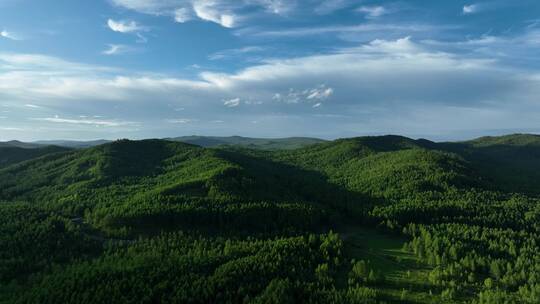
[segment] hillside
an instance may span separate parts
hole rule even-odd
[[[5,294],[6,303],[70,303],[75,295],[80,303],[112,302],[239,303],[292,303],[308,301],[312,303],[500,303],[537,303],[539,291],[536,275],[540,269],[540,202],[529,189],[540,188],[540,179],[528,180],[525,188],[509,182],[524,178],[519,172],[521,165],[536,169],[540,164],[535,137],[517,135],[458,143],[437,143],[398,136],[362,137],[318,143],[297,149],[267,150],[228,145],[212,148],[166,140],[117,141],[90,148],[50,154],[0,169],[0,202],[0,251],[0,294]],[[502,176],[493,168],[498,166],[509,176]],[[511,155],[523,155],[521,160],[512,159]]]
[[[6,167],[17,163],[50,154],[58,153],[68,151],[68,149],[60,147],[52,146],[40,147],[28,148],[24,148],[16,146],[8,146],[4,147],[0,146],[0,168]]]
[[[460,154],[464,158],[468,160],[492,183],[494,188],[512,192],[523,192],[536,195],[540,194],[540,187],[538,187],[538,180],[540,180],[540,136],[527,134],[515,134],[497,137],[484,137],[471,141],[456,143],[441,143],[439,148]]]
[[[510,134],[512,135],[498,136],[491,136],[483,137],[473,140],[464,143],[471,145],[475,147],[491,147],[495,146],[520,147],[540,147],[540,135],[528,134]]]
[[[226,208],[243,208],[243,203],[257,203],[253,205],[246,205],[245,209],[256,208],[280,208],[280,203],[294,203],[306,201],[305,197],[314,195],[303,191],[302,187],[290,188],[286,186],[298,184],[305,179],[312,184],[320,183],[319,191],[329,191],[322,178],[301,172],[295,169],[255,160],[247,156],[231,154],[225,151],[204,149],[197,146],[160,140],[132,141],[123,140],[88,149],[50,156],[0,170],[0,196],[5,200],[24,200],[51,203],[53,209],[75,216],[81,216],[83,210],[93,211],[85,214],[95,225],[109,230],[121,226],[120,222],[139,221],[144,225],[157,221],[163,217],[169,217],[171,222],[176,217],[188,217],[196,209],[206,210],[210,213],[230,212]],[[142,212],[151,212],[147,214],[137,214],[139,205]],[[192,214],[191,221],[197,221]]]

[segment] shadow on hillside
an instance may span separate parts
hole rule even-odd
[[[515,146],[507,144],[499,144],[483,146],[474,146],[468,143],[440,143],[439,149],[458,154],[469,162],[475,170],[479,172],[484,179],[485,187],[489,190],[501,191],[515,193],[523,193],[536,195],[540,195],[540,149],[535,146]]]
[[[271,160],[262,155],[249,155],[238,151],[218,150],[219,156],[242,167],[244,171],[242,173],[249,177],[254,183],[250,185],[252,189],[261,189],[256,193],[249,193],[250,189],[243,188],[243,195],[256,200],[286,201],[295,200],[318,203],[329,207],[344,217],[340,218],[365,222],[367,213],[375,203],[380,201],[361,193],[353,192],[348,190],[342,186],[329,182],[328,177],[319,172],[300,168]]]

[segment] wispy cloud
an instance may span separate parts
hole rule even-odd
[[[132,20],[120,20],[116,21],[112,19],[108,19],[107,25],[112,31],[120,33],[129,34],[134,34],[137,38],[136,43],[145,43],[149,40],[141,33],[150,31],[150,28],[142,25]],[[104,54],[111,55],[118,54],[113,51],[121,52],[128,49],[119,45],[110,45],[110,49],[108,49],[112,53],[108,54],[104,52]]]
[[[454,29],[460,26],[448,25],[437,26],[426,24],[394,24],[388,23],[384,24],[378,23],[363,23],[365,24],[349,25],[334,25],[315,27],[304,27],[292,28],[281,30],[261,30],[248,28],[235,32],[240,36],[245,35],[263,37],[295,37],[319,35],[334,34],[369,33],[378,33],[382,34],[390,32],[397,32],[401,33],[406,32],[433,32],[445,29]]]
[[[468,5],[464,5],[462,10],[463,14],[473,14],[478,12],[480,8],[481,7],[477,4],[470,4]]]
[[[355,1],[347,0],[326,0],[321,3],[317,6],[315,7],[314,12],[317,14],[323,15],[332,13],[336,11],[347,7],[353,4],[354,2]]]
[[[102,52],[102,54],[107,55],[117,55],[129,52],[133,50],[131,47],[125,45],[113,44],[109,44],[107,49]]]
[[[5,131],[26,131],[26,129],[17,127],[1,127],[0,125],[0,130]]]
[[[363,13],[369,18],[373,19],[389,13],[389,12],[385,7],[381,6],[362,6],[358,8],[357,7],[356,11],[362,13]]]
[[[237,17],[230,12],[225,12],[225,13],[218,8],[215,1],[194,1],[193,4],[193,11],[195,12],[196,16],[203,20],[213,22],[219,24],[224,27],[231,28],[235,26],[236,21]]]
[[[0,37],[12,40],[18,41],[19,40],[23,40],[20,37],[13,33],[6,30],[2,30],[1,32],[0,30]]]
[[[324,100],[330,97],[334,92],[333,88],[328,88],[324,85],[322,85],[317,88],[312,89],[307,91],[307,95],[306,99],[309,100]]]
[[[32,118],[32,120],[39,121],[49,122],[54,123],[71,124],[84,125],[89,125],[107,127],[119,127],[124,126],[137,125],[138,123],[128,121],[112,120],[107,120],[89,119],[85,118],[81,119],[76,119],[60,118],[58,115],[53,117],[39,118]]]
[[[227,107],[236,107],[240,105],[240,98],[232,98],[234,99],[225,100],[223,104]]]
[[[315,102],[315,107],[319,107],[323,101],[329,98],[334,93],[334,89],[323,84],[313,88],[302,90],[297,90],[292,88],[291,87],[287,93],[278,93],[274,94],[272,99],[275,101],[281,102],[289,104],[307,103],[311,103]]]
[[[116,21],[112,19],[108,19],[107,24],[109,28],[113,31],[123,33],[133,33],[138,32],[145,31],[148,29],[134,21],[126,20],[120,20]]]
[[[297,8],[299,4],[298,5],[298,0],[245,0],[245,5],[254,5],[260,7],[267,12],[278,15],[285,15],[291,12]],[[331,0],[324,0],[329,1]]]
[[[173,124],[186,124],[194,122],[196,122],[199,120],[195,119],[182,118],[179,118],[175,119],[167,119],[166,122]]]
[[[193,18],[192,14],[188,8],[182,7],[184,8],[179,8],[174,11],[174,20],[179,23],[184,23],[193,20]]]
[[[198,20],[212,22],[220,25],[226,28],[230,28],[238,26],[242,20],[247,19],[246,15],[257,13],[255,12],[277,15],[284,15],[293,10],[296,6],[296,0],[245,0],[241,1],[233,0],[111,0],[115,5],[147,14],[162,16],[168,16],[178,23],[184,23],[189,21]]]
[[[255,46],[247,46],[242,48],[234,49],[230,49],[217,52],[208,56],[209,61],[210,60],[216,60],[232,58],[244,55],[244,54],[258,52],[262,51],[265,49],[263,47]]]

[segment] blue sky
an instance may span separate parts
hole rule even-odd
[[[439,140],[460,140],[478,136],[520,132],[540,133],[540,2],[533,0],[451,1],[287,0],[41,0],[0,0],[0,140],[151,138],[188,135],[237,135],[267,137],[308,136],[331,138],[390,133]]]

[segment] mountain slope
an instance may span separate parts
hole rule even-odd
[[[114,228],[156,225],[155,229],[177,225],[201,225],[205,218],[220,216],[224,219],[230,213],[230,220],[238,221],[232,214],[242,218],[242,212],[249,214],[259,210],[281,214],[291,212],[291,216],[303,217],[300,213],[310,212],[315,219],[322,210],[308,202],[315,194],[290,185],[301,185],[309,181],[309,185],[319,184],[318,191],[336,192],[328,188],[323,179],[295,169],[254,159],[250,157],[219,150],[207,149],[182,143],[159,140],[133,141],[123,140],[88,149],[53,155],[12,166],[0,171],[0,198],[4,200],[24,200],[36,202],[46,202],[53,209],[72,216],[79,216],[83,214],[97,226],[110,230]],[[270,216],[267,220],[259,223],[266,225],[275,225]],[[301,225],[308,225],[312,219],[307,218]],[[247,219],[238,225],[250,224]]]
[[[60,147],[52,146],[42,147],[28,148],[24,148],[13,146],[11,147],[0,147],[0,168],[6,167],[17,163],[50,154],[65,152],[70,149]]]
[[[520,192],[529,193],[537,195],[540,194],[540,136],[527,134],[515,134],[497,137],[484,137],[471,141],[456,143],[443,143],[439,144],[440,149],[444,149],[456,153],[460,155],[474,165],[475,169],[487,179],[492,184],[492,188],[512,192]]]
[[[333,182],[345,188],[350,191],[362,193],[371,197],[396,199],[405,197],[409,194],[433,191],[446,191],[451,188],[480,185],[470,164],[457,155],[433,148],[437,144],[424,140],[415,140],[398,136],[382,136],[380,137],[363,137],[339,140],[292,151],[278,151],[270,154],[273,159],[323,173]]]

